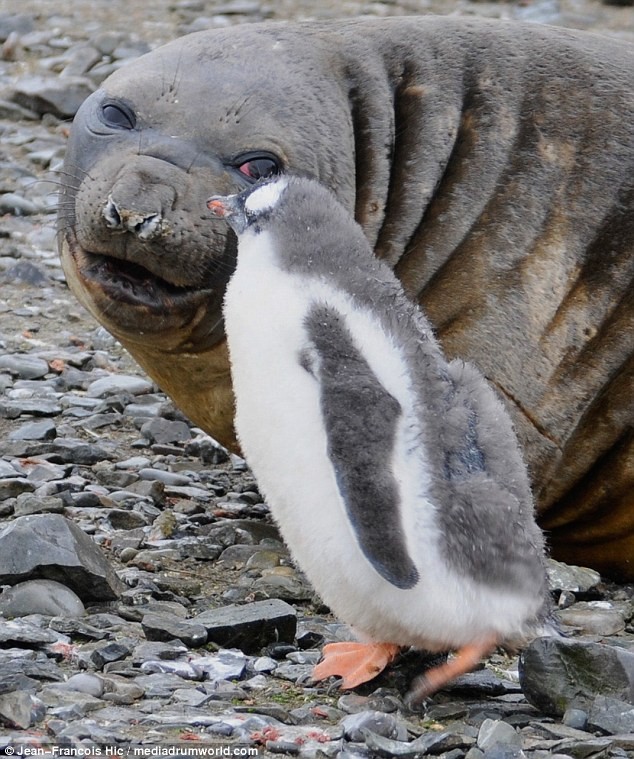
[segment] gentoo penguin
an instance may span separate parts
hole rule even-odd
[[[225,292],[224,315],[236,403],[235,425],[242,449],[296,562],[334,613],[354,629],[361,641],[327,644],[312,677],[317,681],[338,674],[349,689],[377,675],[403,647],[456,652],[453,658],[418,678],[409,697],[414,704],[470,668],[500,644],[517,645],[549,631],[543,535],[536,524],[528,478],[508,413],[480,373],[466,362],[446,360],[421,309],[407,298],[390,268],[375,257],[359,226],[329,191],[313,180],[285,175],[230,196],[209,198],[208,209],[228,222],[238,236],[237,266]]]

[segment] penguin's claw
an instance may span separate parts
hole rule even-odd
[[[328,644],[323,649],[323,659],[313,670],[312,679],[316,681],[322,680],[333,675],[338,675],[342,677],[341,687],[347,689],[353,688],[376,677],[386,666],[392,662],[400,650],[400,646],[387,643],[374,643],[343,642]]]
[[[418,706],[422,701],[436,692],[449,682],[461,675],[471,670],[485,657],[493,651],[498,643],[497,637],[490,637],[478,642],[467,645],[457,650],[454,656],[450,658],[444,663],[428,670],[414,680],[413,684],[406,696],[405,702],[407,707],[412,709]]]

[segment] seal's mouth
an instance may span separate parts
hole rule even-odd
[[[221,308],[224,289],[230,274],[230,266],[222,265],[212,283],[202,283],[197,286],[176,285],[139,264],[105,254],[86,251],[77,241],[73,228],[66,231],[61,249],[62,259],[68,282],[80,301],[113,333],[133,340],[140,335],[152,333],[166,336],[175,331],[184,337],[175,340],[182,349],[195,345],[200,351],[211,347],[224,337]]]
[[[74,230],[69,230],[66,235],[67,250],[72,259],[76,274],[82,283],[94,295],[97,290],[107,298],[118,303],[162,315],[188,309],[197,306],[201,299],[209,296],[216,288],[214,287],[176,285],[137,263],[113,256],[86,250],[78,243]]]
[[[193,288],[177,286],[154,274],[141,265],[109,256],[83,251],[84,264],[80,271],[81,276],[99,287],[113,300],[135,306],[139,306],[153,310],[171,309],[182,299],[192,294]]]

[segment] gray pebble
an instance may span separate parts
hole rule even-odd
[[[486,753],[489,750],[497,744],[504,744],[512,746],[521,747],[522,739],[518,732],[509,723],[499,720],[485,719],[480,727],[477,739],[477,746]]]
[[[153,387],[152,383],[138,376],[120,375],[112,375],[107,377],[103,377],[92,382],[87,389],[87,395],[91,398],[103,398],[107,396],[119,393],[128,393],[131,395],[138,395],[150,392]]]
[[[392,740],[403,741],[407,740],[407,729],[404,723],[390,715],[373,710],[367,710],[346,716],[341,722],[344,734],[347,739],[353,741],[363,741],[366,730]]]
[[[6,354],[0,356],[0,371],[7,371],[16,376],[22,379],[38,379],[45,376],[49,371],[49,367],[47,362],[39,358],[24,354]]]

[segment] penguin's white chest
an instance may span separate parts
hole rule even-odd
[[[241,446],[292,554],[317,591],[338,616],[369,637],[405,645],[442,648],[462,645],[498,626],[502,636],[513,632],[527,612],[524,602],[496,589],[488,589],[455,574],[441,555],[438,520],[429,494],[431,475],[414,410],[417,400],[413,397],[404,360],[373,314],[356,306],[347,295],[329,283],[285,271],[278,265],[268,232],[241,236],[238,265],[226,291],[224,312],[236,402],[236,427]],[[396,425],[393,445],[385,454],[398,491],[396,510],[378,517],[377,534],[392,528],[398,519],[405,554],[414,565],[418,580],[413,587],[397,587],[378,572],[360,544],[358,528],[351,521],[331,459],[319,378],[306,360],[313,349],[307,327],[307,317],[315,305],[325,304],[340,316],[376,381],[398,402],[402,413]]]

